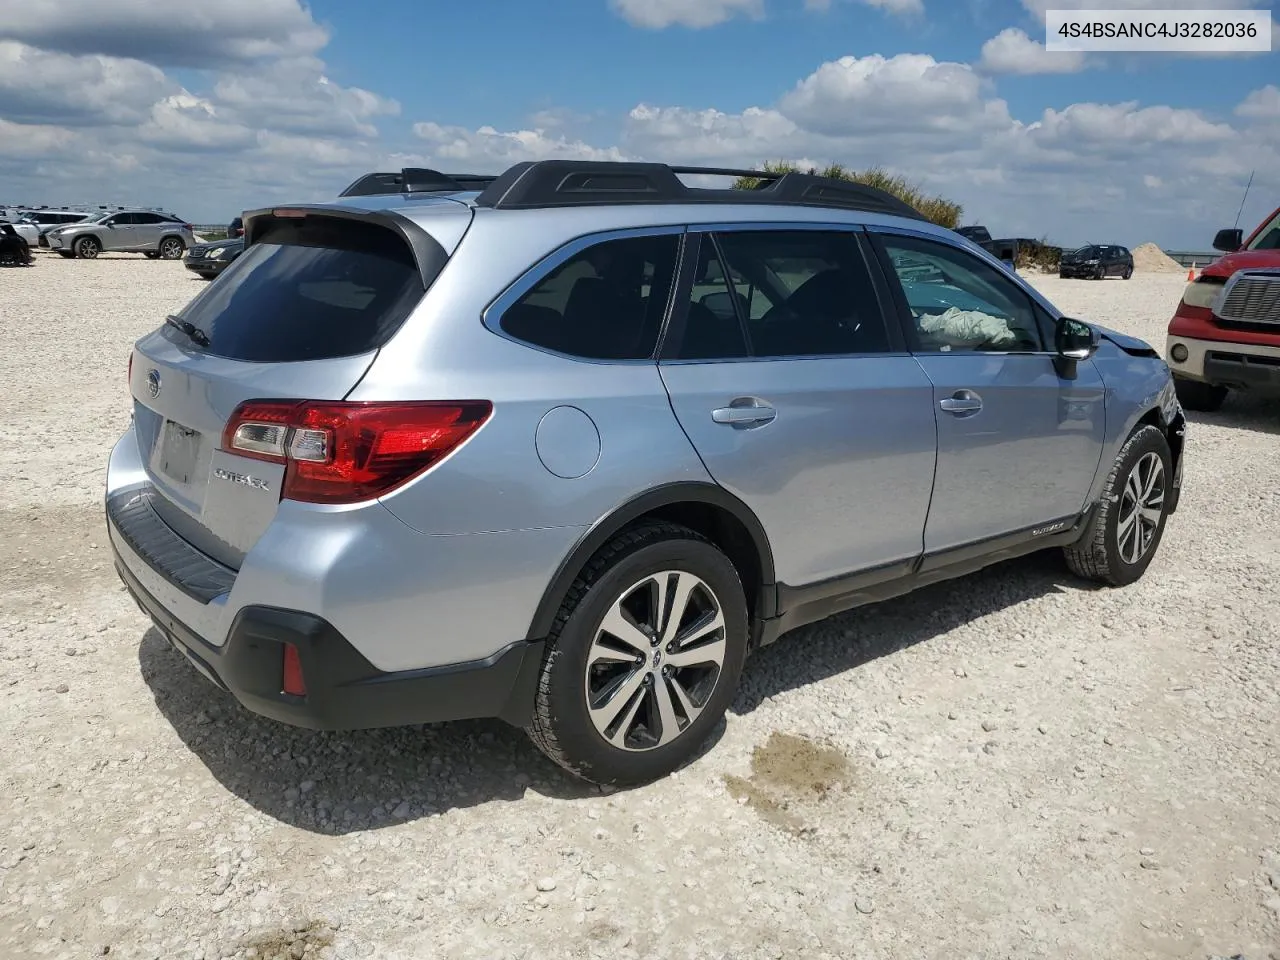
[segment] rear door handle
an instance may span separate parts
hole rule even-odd
[[[764,401],[751,397],[741,397],[733,399],[729,406],[716,409],[712,411],[713,422],[738,426],[768,423],[777,417],[776,409]]]
[[[970,390],[959,390],[950,397],[945,398],[939,401],[939,406],[943,411],[957,415],[975,414],[983,409],[983,404],[980,396]]]

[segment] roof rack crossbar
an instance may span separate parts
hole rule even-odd
[[[476,206],[506,210],[615,205],[715,203],[724,204],[772,204],[815,206],[905,217],[925,221],[924,215],[900,199],[880,189],[860,183],[801,173],[774,174],[755,171],[673,166],[655,163],[599,161],[548,160],[517,163],[487,185],[475,200]],[[680,173],[760,178],[762,182],[753,190],[713,189],[686,186],[678,177]]]

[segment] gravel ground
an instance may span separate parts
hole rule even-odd
[[[200,288],[179,264],[113,256],[86,263],[41,255],[35,269],[0,271],[0,440],[10,452],[0,463],[0,728],[7,733],[0,776],[0,956],[18,958],[405,957],[586,957],[1131,958],[1280,957],[1280,592],[1280,406],[1233,399],[1215,416],[1193,415],[1184,499],[1147,578],[1125,591],[1094,590],[1073,579],[1055,556],[1031,558],[798,631],[754,660],[715,748],[677,776],[634,792],[607,793],[566,780],[516,731],[494,722],[346,734],[310,734],[256,718],[216,691],[163,644],[122,590],[110,565],[98,498],[108,449],[127,424],[126,347]],[[1036,280],[1061,307],[1159,344],[1184,277],[1140,274],[1127,282]]]

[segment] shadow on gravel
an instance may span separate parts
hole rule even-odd
[[[598,788],[573,780],[544,758],[521,731],[495,720],[349,732],[314,732],[260,718],[215,688],[151,628],[138,646],[141,671],[158,707],[185,744],[224,787],[265,814],[299,828],[323,834],[342,834],[386,827],[485,802],[522,800],[528,790],[557,799],[578,799],[601,794]],[[1068,572],[1059,552],[1052,551],[1000,564],[962,579],[925,588],[914,594],[862,608],[792,632],[748,661],[732,711],[743,715],[779,693],[807,686],[939,635],[985,615],[1061,590],[1063,584],[1085,587]],[[698,755],[714,750],[726,727],[721,723]]]
[[[142,676],[162,713],[183,741],[225,788],[267,815],[299,828],[327,835],[389,827],[446,811],[493,801],[521,801],[528,790],[561,800],[601,795],[599,789],[572,779],[543,757],[521,731],[497,720],[348,732],[317,732],[296,728],[257,716],[214,687],[152,628],[142,638],[138,653]]]
[[[773,696],[818,682],[935,637],[974,620],[1018,604],[1062,590],[1067,583],[1077,590],[1091,587],[1070,573],[1059,551],[1051,550],[1004,562],[968,576],[923,588],[912,594],[860,608],[790,632],[748,661],[732,711],[739,714],[748,713]]]
[[[1280,435],[1280,399],[1253,397],[1232,392],[1227,398],[1220,410],[1213,413],[1186,412],[1192,427],[1202,425],[1274,435]]]

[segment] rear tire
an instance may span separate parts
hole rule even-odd
[[[1175,376],[1174,380],[1177,396],[1184,409],[1197,412],[1215,412],[1221,407],[1228,393],[1228,389],[1222,386]]]
[[[159,246],[158,253],[160,258],[164,260],[175,260],[181,258],[185,249],[185,244],[180,238],[171,236],[162,239]]]
[[[735,695],[747,649],[748,619],[744,591],[737,569],[719,549],[694,531],[671,523],[655,522],[623,531],[590,560],[569,590],[548,638],[532,718],[526,731],[539,749],[562,768],[582,779],[599,784],[631,786],[652,781],[673,772],[697,754]]]
[[[1132,276],[1135,269],[1131,266],[1127,266],[1124,271],[1122,276],[1124,280],[1129,280]]]
[[[1167,519],[1173,476],[1172,454],[1165,434],[1155,426],[1141,425],[1130,436],[1115,459],[1093,518],[1079,542],[1063,549],[1069,568],[1080,577],[1111,586],[1125,586],[1135,582],[1143,576],[1159,548]]]

